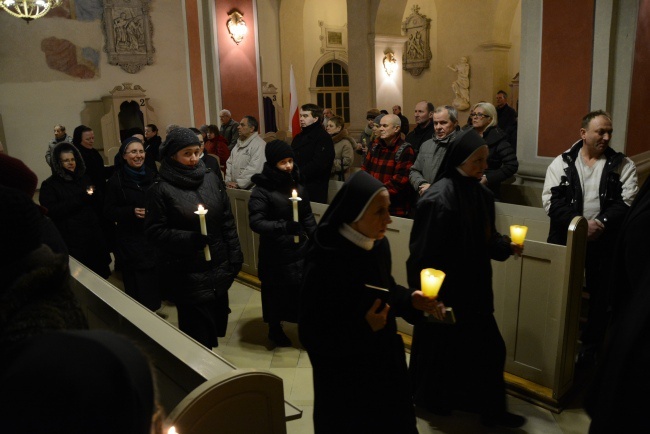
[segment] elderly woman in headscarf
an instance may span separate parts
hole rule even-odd
[[[278,346],[291,346],[291,342],[282,329],[281,321],[298,322],[299,292],[308,240],[315,230],[316,224],[305,187],[299,183],[299,172],[293,161],[294,154],[290,145],[280,140],[274,140],[265,145],[265,162],[262,173],[253,175],[252,180],[255,186],[248,201],[250,228],[260,235],[258,273],[261,284],[263,319],[269,326],[268,338]],[[294,221],[291,200],[293,189],[302,200],[298,202],[298,222]]]
[[[419,201],[410,238],[410,256],[407,262],[409,286],[420,287],[420,270],[427,268],[440,269],[447,274],[438,296],[440,313],[447,306],[452,307],[457,321],[452,325],[423,322],[415,325],[409,369],[415,405],[437,414],[447,414],[456,409],[478,412],[482,417],[482,423],[487,426],[519,427],[526,422],[523,417],[507,412],[503,372],[505,363],[506,348],[494,317],[491,259],[504,261],[513,254],[521,254],[523,247],[512,243],[509,237],[499,234],[495,227],[494,197],[480,181],[487,167],[488,147],[483,138],[473,128],[461,132],[454,140],[444,177],[427,189]]]
[[[51,163],[53,174],[42,183],[39,198],[40,204],[48,210],[48,215],[54,222],[68,248],[69,254],[103,278],[108,278],[111,273],[109,267],[111,260],[97,213],[103,200],[100,196],[92,180],[85,173],[86,167],[83,159],[77,148],[66,142],[61,142],[53,149]]]
[[[176,128],[169,133],[160,150],[162,160],[158,180],[147,192],[145,222],[146,237],[156,247],[158,275],[162,292],[169,295],[170,300],[176,304],[180,329],[208,348],[218,347],[218,337],[225,336],[229,310],[228,291],[243,263],[243,259],[234,219],[225,187],[214,172],[207,170],[200,158],[201,148],[196,133],[186,128]],[[200,217],[196,213],[200,204],[208,211],[205,217],[207,235],[202,235]],[[210,261],[203,250],[209,245]]]
[[[336,432],[417,433],[416,423],[408,380],[403,340],[397,333],[396,317],[401,316],[410,322],[420,321],[423,310],[432,311],[436,304],[417,291],[398,286],[391,275],[391,252],[385,234],[391,219],[388,210],[390,201],[388,192],[382,183],[365,172],[356,172],[341,188],[319,223],[306,260],[299,325],[299,336],[309,355],[313,367],[314,395],[314,424],[316,433]],[[342,419],[346,421],[345,428],[341,424]]]
[[[144,228],[146,192],[153,183],[154,174],[145,162],[145,153],[143,141],[136,137],[129,137],[124,140],[114,160],[115,171],[107,183],[104,205],[104,216],[115,225],[115,249],[116,261],[121,264],[122,278],[126,293],[149,309],[154,311],[160,308],[161,302],[155,270],[154,249],[145,237]]]
[[[10,433],[59,434],[82,433],[109,434],[119,433],[140,434],[162,434],[162,414],[156,411],[154,380],[148,358],[129,340],[112,332],[101,330],[87,331],[60,331],[39,335],[21,343],[10,356],[0,362],[0,413],[3,432]]]

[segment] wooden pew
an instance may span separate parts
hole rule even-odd
[[[134,341],[150,356],[156,375],[156,381],[160,403],[169,414],[172,421],[180,421],[182,426],[196,426],[192,431],[179,431],[185,434],[203,434],[202,426],[251,426],[252,420],[264,421],[265,430],[257,430],[253,432],[286,433],[285,421],[301,418],[302,411],[284,400],[281,378],[269,372],[248,369],[241,370],[195,341],[169,323],[136,302],[123,292],[98,276],[74,259],[70,257],[70,267],[73,280],[73,290],[81,305],[92,329],[109,329],[129,337]],[[194,415],[198,407],[205,413],[197,427]]]
[[[496,226],[500,233],[508,234],[511,223],[529,226],[523,257],[517,259],[511,258],[505,262],[492,261],[495,315],[507,347],[506,371],[509,387],[522,395],[552,410],[559,411],[562,401],[573,384],[574,362],[576,351],[586,243],[587,225],[583,218],[575,218],[568,229],[568,242],[566,247],[546,243],[550,221],[542,208],[500,203],[496,203]],[[256,276],[258,237],[248,227],[247,202],[250,191],[228,190],[231,202],[236,210],[236,220],[246,264],[245,272]],[[407,286],[406,268],[405,264],[409,254],[409,242],[412,220],[394,217],[386,233],[391,245],[393,264],[392,273],[398,284]],[[317,222],[327,209],[327,204],[311,203]],[[401,319],[397,321],[399,332],[412,336],[412,326]],[[330,182],[330,197],[340,184]]]

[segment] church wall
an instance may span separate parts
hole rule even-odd
[[[639,5],[639,10],[636,35],[636,43],[634,51],[634,62],[633,66],[631,99],[629,110],[629,121],[627,131],[627,145],[625,152],[629,155],[635,155],[650,150],[650,147],[645,129],[647,118],[647,108],[650,104],[650,84],[648,80],[650,73],[650,58],[648,54],[650,51],[650,2],[642,1]]]
[[[45,162],[44,157],[48,142],[53,138],[53,126],[58,123],[65,125],[69,134],[81,123],[81,112],[85,109],[84,101],[96,101],[109,94],[110,90],[124,82],[136,84],[144,88],[156,115],[159,128],[163,130],[168,123],[190,124],[190,104],[188,91],[187,54],[184,37],[185,27],[181,0],[152,2],[150,13],[153,28],[154,64],[146,66],[136,74],[127,73],[118,66],[108,65],[106,55],[103,51],[104,39],[100,20],[85,22],[56,17],[39,19],[28,24],[4,12],[0,12],[0,113],[2,117],[8,153],[22,160],[38,175],[39,184],[51,174]],[[98,71],[94,77],[89,79],[76,78],[48,67],[41,49],[41,40],[52,36],[69,40],[78,47],[91,47],[99,53]],[[96,140],[101,141],[101,134],[96,130]]]
[[[258,22],[259,45],[260,49],[261,77],[262,81],[272,84],[278,89],[278,97],[281,99],[283,89],[282,82],[280,44],[279,15],[279,0],[257,0]],[[288,107],[288,102],[284,103],[280,100],[280,105]],[[285,130],[287,125],[278,126],[280,129]]]

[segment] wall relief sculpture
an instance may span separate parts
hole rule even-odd
[[[404,49],[403,58],[403,69],[408,71],[414,76],[420,75],[423,70],[429,68],[430,62],[432,55],[429,42],[430,25],[431,19],[419,13],[420,6],[414,5],[411,13],[402,24],[402,32],[407,38]]]
[[[108,64],[119,65],[125,72],[136,73],[146,65],[153,64],[153,55],[155,51],[152,44],[153,28],[149,15],[150,0],[104,0],[103,28],[105,39],[105,45],[104,49],[108,55]]]
[[[469,76],[470,70],[470,66],[466,57],[461,57],[456,65],[448,65],[448,68],[458,73],[456,80],[452,82],[452,88],[455,94],[455,97],[452,104],[456,109],[460,111],[469,109],[470,103],[469,89],[470,85]]]

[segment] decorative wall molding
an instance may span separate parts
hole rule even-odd
[[[430,68],[430,61],[432,57],[429,40],[430,36],[430,25],[431,19],[419,13],[420,8],[417,4],[412,7],[412,13],[402,23],[402,33],[408,37],[404,47],[403,58],[403,69],[408,71],[414,76],[420,75],[423,70]]]
[[[512,44],[507,42],[503,43],[504,42],[488,41],[487,42],[481,43],[479,45],[483,50],[488,51],[505,51],[507,52],[511,50]]]
[[[112,65],[118,65],[125,71],[129,73],[138,73],[144,66],[153,64],[153,55],[155,51],[152,44],[153,28],[149,15],[150,0],[104,0],[103,28],[105,40],[104,50],[108,56],[108,63]]]
[[[322,21],[318,21],[321,28],[321,34],[319,38],[321,41],[321,47],[320,51],[322,55],[327,52],[347,52],[348,46],[348,40],[347,23],[342,26],[332,26],[327,24]]]

